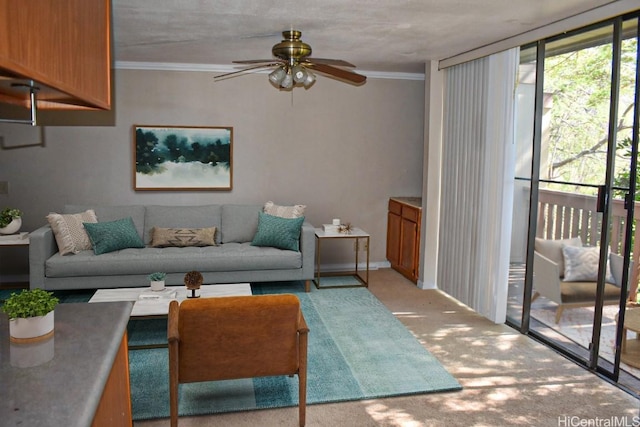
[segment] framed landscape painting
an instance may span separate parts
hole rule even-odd
[[[233,149],[233,127],[146,126],[134,125],[134,190],[139,191],[151,190],[164,191],[231,190],[233,171],[232,157]]]

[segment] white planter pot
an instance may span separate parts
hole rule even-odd
[[[15,218],[5,227],[0,228],[0,234],[12,234],[17,233],[20,229],[22,224],[21,217],[17,217],[19,218]]]
[[[47,337],[53,333],[54,327],[54,311],[50,311],[47,315],[28,318],[22,318],[10,319],[9,323],[10,335],[10,339],[15,342],[24,342],[35,341]]]
[[[156,291],[160,291],[164,290],[165,286],[165,281],[150,281],[151,290]]]

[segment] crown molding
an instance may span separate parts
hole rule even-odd
[[[240,71],[237,67],[232,65],[214,64],[169,63],[147,62],[123,61],[115,61],[115,69],[142,70],[165,71],[180,71],[226,73],[229,72]],[[377,71],[358,70],[358,73],[362,74],[370,78],[379,79],[410,80],[418,80],[423,81],[425,77],[424,73],[383,72]],[[252,69],[251,73],[267,73],[267,70],[257,71]]]

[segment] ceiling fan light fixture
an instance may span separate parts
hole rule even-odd
[[[306,71],[306,76],[303,82],[302,82],[304,87],[307,88],[311,87],[315,82],[316,81],[316,77],[311,71],[307,70]]]
[[[281,66],[269,74],[269,79],[271,83],[277,86],[280,86],[287,73],[284,67],[285,66]]]
[[[283,31],[283,40],[272,48],[273,59],[261,59],[234,61],[232,63],[244,64],[245,68],[241,70],[214,76],[214,79],[218,80],[240,75],[252,70],[265,69],[272,69],[268,75],[269,82],[276,88],[290,90],[297,86],[302,86],[306,89],[310,88],[316,81],[315,71],[342,81],[356,85],[363,85],[366,81],[366,76],[344,68],[354,68],[356,66],[344,60],[310,57],[312,50],[309,45],[301,41],[301,32],[297,30]]]
[[[288,89],[293,87],[293,78],[290,72],[287,72],[281,82],[280,86],[285,89]]]
[[[306,80],[307,76],[307,72],[303,66],[299,64],[297,64],[292,68],[293,80],[297,83],[302,83]]]

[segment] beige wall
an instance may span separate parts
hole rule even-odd
[[[268,83],[266,74],[254,74],[216,82],[208,72],[125,70],[116,71],[116,126],[80,127],[50,126],[45,129],[46,146],[0,150],[0,180],[9,182],[9,195],[0,195],[0,208],[7,206],[18,207],[25,212],[23,230],[29,231],[43,225],[48,212],[61,210],[64,204],[169,204],[262,203],[269,200],[282,204],[299,203],[307,205],[307,219],[317,226],[339,217],[371,233],[371,263],[386,264],[386,203],[390,196],[418,196],[422,194],[422,179],[425,88],[423,81],[370,78],[364,86],[355,87],[321,76],[310,90],[298,88],[291,92],[279,92]],[[233,126],[234,130],[233,190],[228,192],[135,192],[132,188],[132,128],[134,124],[155,125]],[[0,249],[0,279],[27,272],[25,256],[17,250]],[[350,259],[353,248],[324,251],[322,263],[329,267],[342,265]],[[22,142],[13,137],[4,141],[8,145],[18,145]],[[5,129],[0,124],[0,136],[9,132]]]

